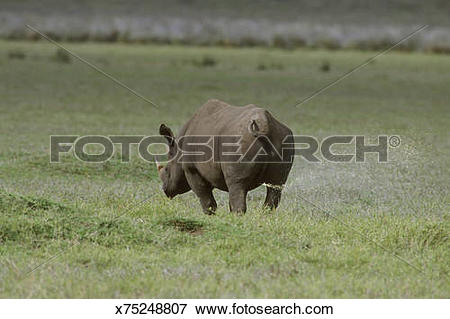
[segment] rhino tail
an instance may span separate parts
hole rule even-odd
[[[251,116],[249,121],[248,130],[250,134],[255,137],[263,136],[267,136],[269,133],[269,123],[267,115],[267,112],[263,110],[263,111],[256,112]]]

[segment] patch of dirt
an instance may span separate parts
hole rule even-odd
[[[172,227],[179,231],[186,232],[196,236],[204,234],[203,233],[203,227],[204,225],[200,222],[195,220],[179,219],[173,219],[165,222],[164,225]]]

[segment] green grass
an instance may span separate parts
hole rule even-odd
[[[450,60],[444,56],[396,53],[384,56],[298,109],[292,107],[295,103],[371,56],[371,52],[284,51],[264,49],[237,49],[126,45],[72,44],[67,46],[161,106],[155,109],[76,60],[56,59],[56,47],[46,43],[0,42],[0,297],[159,298],[257,297],[312,298],[449,298],[449,206],[449,108]],[[117,157],[105,164],[83,164],[68,154],[60,164],[49,164],[49,134],[128,134],[149,135],[157,133],[160,122],[178,129],[199,106],[211,97],[239,105],[254,103],[266,107],[296,133],[322,138],[333,134],[400,135],[402,146],[391,150],[389,164],[377,164],[372,156],[367,163],[334,164],[326,162],[314,164],[297,159],[292,171],[279,209],[274,214],[260,209],[265,194],[262,187],[249,194],[249,210],[245,216],[228,213],[227,193],[216,192],[220,208],[215,216],[204,216],[194,195],[190,192],[171,201],[163,196],[154,166],[134,158],[130,164],[122,164]],[[304,198],[315,203],[337,217],[339,221],[312,207]],[[29,270],[61,252],[59,256],[28,274]],[[394,253],[421,269],[421,273],[395,257]],[[361,236],[359,232],[385,247],[387,252]],[[329,63],[329,72],[320,70],[325,60]]]

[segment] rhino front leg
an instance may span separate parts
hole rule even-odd
[[[189,185],[193,191],[199,199],[204,213],[209,215],[214,214],[217,208],[217,204],[213,195],[212,190],[213,189],[210,184],[206,181],[195,171],[188,172],[184,172]]]
[[[273,186],[266,186],[267,193],[266,194],[266,198],[264,203],[264,207],[266,207],[272,210],[276,209],[278,207],[281,197],[281,189],[274,188]]]
[[[214,197],[211,189],[207,192],[196,193],[200,200],[201,205],[204,213],[210,215],[214,214],[217,208],[217,204]]]
[[[199,199],[202,209],[204,213],[210,215],[214,214],[217,208],[217,204],[213,195],[212,190],[213,189],[207,189],[195,188],[191,186],[192,189]]]
[[[247,192],[242,186],[238,185],[234,185],[230,187],[229,188],[229,201],[230,211],[232,212],[245,213],[247,208],[246,205],[246,200]]]

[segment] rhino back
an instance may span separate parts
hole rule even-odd
[[[248,134],[248,126],[251,120],[253,119],[257,120],[260,125],[260,127],[266,131],[268,130],[267,115],[269,113],[265,110],[254,105],[238,106],[233,106],[219,100],[213,99],[207,101],[192,117],[186,124],[180,133],[183,135],[244,135]]]

